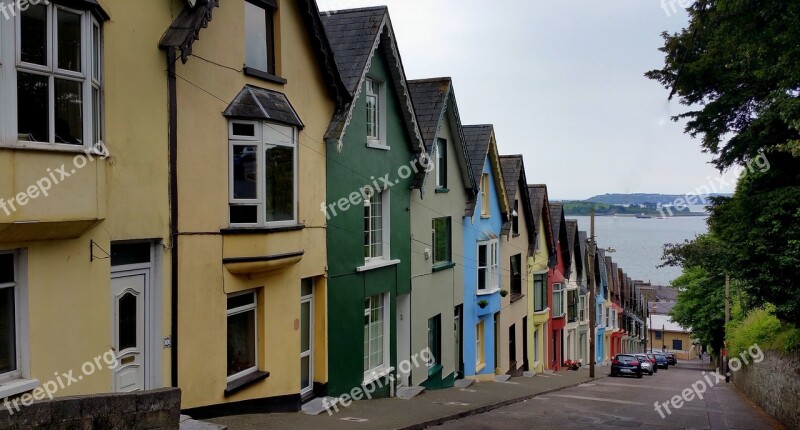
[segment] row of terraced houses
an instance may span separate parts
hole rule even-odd
[[[596,294],[596,362],[645,348],[646,302],[634,282],[600,247],[592,253],[584,226],[566,218],[561,204],[551,201],[534,166],[549,157],[543,143],[530,148],[527,170],[522,155],[504,155],[493,126],[462,124],[451,78],[408,79],[386,7],[320,12],[314,0],[52,0],[15,10],[0,26],[0,398],[28,393],[60,371],[77,368],[99,354],[112,350],[121,365],[102,370],[58,392],[69,395],[181,387],[183,409],[211,415],[246,410],[297,410],[309,398],[350,392],[353,388],[380,381],[378,395],[391,396],[404,387],[443,388],[465,378],[492,380],[500,376],[559,369],[569,360],[589,364],[589,293]]]

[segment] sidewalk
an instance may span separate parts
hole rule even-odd
[[[560,371],[551,375],[541,374],[531,377],[515,377],[504,383],[492,382],[477,382],[465,389],[452,388],[425,392],[409,400],[393,398],[358,401],[345,408],[339,406],[339,410],[331,416],[324,412],[316,417],[300,413],[287,413],[243,415],[211,419],[206,421],[226,426],[231,430],[275,428],[286,429],[409,429],[419,429],[471,415],[477,414],[529,399],[541,394],[580,384],[590,380],[587,368],[577,371]],[[595,377],[606,377],[607,367],[597,366]]]

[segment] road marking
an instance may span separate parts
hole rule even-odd
[[[532,399],[539,400],[549,400],[549,398],[545,397],[535,397]]]
[[[577,385],[580,387],[585,387],[594,386],[598,384],[590,383],[585,383]]]
[[[469,392],[473,393],[477,392],[477,390],[471,389],[461,389],[459,390],[465,392]]]
[[[591,400],[603,402],[617,403],[621,404],[636,405],[643,406],[648,404],[645,403],[610,399],[593,397],[586,396],[570,395],[562,395],[554,394],[553,396],[557,397],[578,399],[583,400]]]
[[[340,420],[352,422],[357,422],[361,423],[366,422],[369,420],[367,419],[351,417],[347,417],[345,418],[340,418]]]
[[[617,383],[603,382],[598,382],[599,385],[608,386],[631,387],[635,388],[658,389],[662,390],[675,391],[675,388],[666,387],[660,386],[653,386],[634,384]]]

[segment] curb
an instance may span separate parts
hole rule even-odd
[[[426,421],[408,426],[398,428],[395,430],[422,430],[432,426],[437,426],[447,422],[457,420],[491,411],[496,409],[528,400],[541,395],[550,393],[577,386],[591,381],[595,381],[606,377],[605,375],[593,378],[588,378],[583,381],[519,397],[483,406],[473,409]]]

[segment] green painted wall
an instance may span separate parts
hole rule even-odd
[[[345,131],[342,151],[338,154],[335,145],[328,146],[327,177],[327,203],[333,203],[376,181],[388,174],[393,185],[390,189],[390,258],[401,260],[399,264],[358,273],[356,268],[364,265],[364,216],[363,203],[342,211],[338,207],[336,214],[329,210],[327,234],[329,286],[328,294],[329,366],[329,395],[340,395],[360,386],[364,377],[364,299],[372,294],[390,293],[390,305],[384,321],[390,324],[390,364],[397,369],[396,334],[396,296],[410,293],[410,230],[409,201],[413,175],[403,180],[398,173],[402,166],[410,166],[413,159],[410,134],[406,130],[402,114],[403,106],[391,80],[383,44],[376,51],[368,76],[384,83],[386,99],[386,136],[390,150],[370,148],[366,146],[366,105],[363,88],[354,108],[352,119]],[[383,389],[377,390],[373,397],[388,396],[388,382]]]

